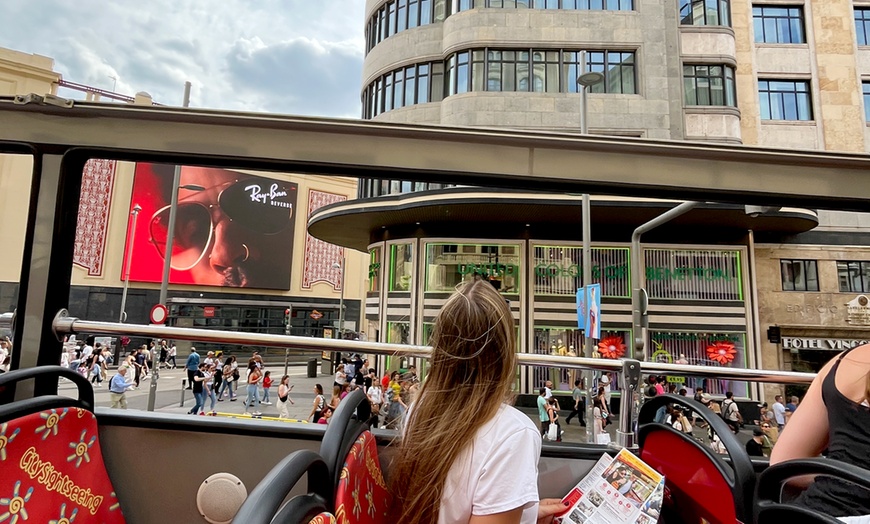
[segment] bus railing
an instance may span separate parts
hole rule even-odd
[[[336,352],[349,352],[378,355],[427,358],[431,355],[429,346],[407,345],[283,335],[255,333],[154,325],[127,324],[84,320],[68,316],[67,310],[61,310],[53,321],[53,330],[60,340],[67,334],[93,334],[142,337],[282,348],[291,348],[305,352],[320,353],[325,350]],[[673,376],[687,376],[787,384],[810,384],[815,374],[770,370],[745,369],[648,362],[626,359],[617,360],[519,353],[518,364],[526,366],[544,366],[620,373],[624,390],[620,400],[620,422],[617,434],[617,444],[624,447],[633,447],[635,442],[633,416],[635,409],[635,398],[641,383],[641,374],[665,374]]]

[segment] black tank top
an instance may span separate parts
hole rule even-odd
[[[822,397],[828,413],[829,433],[828,458],[837,460],[870,470],[870,408],[855,402],[845,396],[836,387],[835,378],[841,359],[852,350],[845,352],[838,358],[825,378],[822,385]],[[842,516],[854,516],[870,514],[870,493],[854,485],[828,477],[819,477],[798,499],[801,504],[837,517]]]

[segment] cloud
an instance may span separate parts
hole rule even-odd
[[[298,38],[290,41],[267,45],[258,39],[238,41],[227,57],[228,73],[235,91],[240,96],[254,98],[253,105],[274,107],[281,112],[293,113],[324,114],[331,113],[337,116],[358,117],[360,113],[359,83],[361,76],[363,52],[356,44],[349,42],[325,42],[304,38]]]
[[[307,115],[359,117],[360,71],[363,58],[364,0],[257,0],[223,0],[203,3],[190,0],[115,0],[108,2],[101,0],[40,0],[38,10],[23,2],[9,4],[0,18],[0,46],[55,58],[55,69],[68,81],[114,90],[129,95],[146,90],[160,103],[180,106],[185,80],[193,84],[191,104],[196,107],[303,114]]]

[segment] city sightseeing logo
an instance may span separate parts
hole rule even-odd
[[[263,192],[262,186],[258,184],[252,184],[245,187],[245,190],[248,191],[251,201],[260,204],[286,208],[292,208],[292,204],[288,202],[284,202],[276,199],[285,198],[289,195],[286,190],[280,189],[278,183],[273,183],[267,192]]]

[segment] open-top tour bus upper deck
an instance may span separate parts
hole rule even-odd
[[[64,335],[77,334],[151,337],[296,349],[303,352],[339,351],[426,359],[427,348],[419,346],[91,321],[68,316],[73,247],[83,167],[92,158],[278,172],[445,183],[574,194],[587,192],[745,205],[866,210],[870,201],[870,158],[864,155],[789,151],[722,145],[520,131],[448,128],[170,108],[73,103],[52,97],[30,96],[0,99],[0,153],[30,157],[33,170],[17,310],[0,318],[13,332],[12,372],[0,376],[0,453],[0,471],[16,492],[0,494],[15,513],[57,502],[58,518],[68,518],[75,507],[81,520],[95,516],[105,522],[200,522],[206,506],[212,522],[230,521],[235,512],[233,485],[215,473],[227,472],[253,489],[235,520],[241,522],[306,522],[316,509],[338,510],[344,495],[335,487],[351,446],[367,427],[351,419],[359,397],[343,402],[328,426],[249,420],[184,417],[175,414],[94,409],[93,393],[84,379],[58,369]],[[772,507],[775,488],[756,487],[756,475],[767,463],[750,459],[719,417],[707,417],[731,455],[726,462],[693,440],[652,421],[654,412],[669,396],[637,406],[641,373],[732,379],[752,383],[809,384],[813,374],[612,359],[520,354],[520,365],[613,372],[623,388],[617,443],[630,448],[666,475],[672,504],[670,519],[699,522],[752,521],[758,517],[762,499]],[[608,447],[592,444],[545,444],[539,468],[541,496],[562,497],[595,463]],[[387,467],[393,430],[372,429],[381,466]],[[80,392],[77,401],[58,394],[59,374],[76,383]],[[642,322],[644,303],[632,301],[633,319]],[[378,520],[349,511],[342,514],[350,522]],[[71,446],[51,447],[59,429]],[[77,477],[75,471],[92,463],[93,477]],[[811,461],[787,474],[822,467]],[[308,468],[308,489],[295,481]],[[291,501],[272,519],[288,493]],[[77,419],[73,430],[58,421]]]

